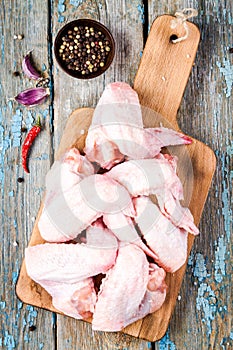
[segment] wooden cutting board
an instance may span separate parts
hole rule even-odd
[[[145,127],[155,127],[162,122],[164,126],[170,126],[179,131],[176,117],[195,57],[200,37],[199,29],[193,23],[188,23],[189,35],[186,40],[176,44],[171,43],[170,38],[172,34],[179,37],[185,33],[182,26],[172,30],[170,26],[171,21],[174,17],[166,15],[157,18],[152,25],[135,80],[134,87],[138,94],[141,104],[147,108],[143,108],[143,119]],[[194,217],[195,223],[199,223],[212,178],[215,168],[215,156],[211,149],[194,139],[192,144],[188,146],[169,148],[170,152],[179,155],[178,172],[184,186],[185,200],[184,204],[188,205]],[[167,274],[168,293],[164,304],[158,311],[138,321],[124,329],[125,333],[151,341],[156,341],[164,335],[168,326],[176,301],[182,281],[186,266],[185,265],[173,274]],[[56,154],[56,160],[71,146],[75,146],[82,150],[84,146],[85,137],[93,115],[93,109],[86,108],[75,110],[69,118],[58,150]],[[51,302],[51,298],[44,289],[31,280],[28,276],[23,262],[16,288],[17,295],[23,302],[57,312]],[[37,224],[43,207],[42,202],[29,244],[31,246],[44,242],[40,235]],[[193,243],[193,236],[189,235],[188,244],[189,253]],[[157,111],[160,115],[153,112]]]

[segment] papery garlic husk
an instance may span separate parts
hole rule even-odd
[[[15,98],[16,101],[21,104],[30,107],[32,107],[43,103],[49,95],[49,89],[47,88],[39,87],[37,88],[31,88],[23,91],[18,94]]]
[[[33,67],[31,60],[31,52],[33,51],[29,51],[24,58],[22,62],[22,68],[26,76],[31,79],[37,80],[41,78],[41,74]]]

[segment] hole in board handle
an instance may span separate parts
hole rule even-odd
[[[173,43],[173,40],[177,40],[178,38],[179,37],[175,34],[172,34],[170,37],[169,41],[172,43]]]

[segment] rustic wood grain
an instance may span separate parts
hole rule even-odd
[[[231,334],[232,308],[232,274],[231,270],[232,262],[232,146],[232,77],[232,54],[229,53],[229,49],[232,45],[232,18],[233,14],[232,1],[188,1],[184,0],[179,3],[169,0],[165,2],[148,1],[148,14],[150,26],[155,16],[167,13],[174,14],[176,10],[191,7],[196,8],[200,14],[193,20],[201,30],[201,40],[193,69],[178,114],[179,127],[188,134],[205,143],[213,149],[217,158],[217,167],[199,227],[201,234],[196,238],[173,316],[170,324],[170,328],[165,337],[159,342],[155,344],[155,349],[168,348],[180,350],[189,349],[223,349],[230,350],[233,346]]]
[[[157,111],[177,129],[176,116],[193,63],[199,40],[199,32],[196,26],[189,23],[189,36],[187,40],[176,44],[170,42],[171,35],[176,34],[179,38],[182,34],[182,28],[171,29],[170,24],[173,17],[169,16],[161,16],[156,19],[151,27],[149,35],[139,68],[135,78],[134,87],[138,93],[141,104]],[[215,157],[213,151],[201,142],[195,141],[188,147],[193,169],[193,182],[186,181],[184,189],[184,193],[191,192],[191,195],[189,207],[194,217],[195,223],[198,225],[215,168]],[[154,314],[147,317],[143,321],[139,336],[152,340],[157,340],[161,338],[166,331],[178,294],[185,268],[181,268],[177,273],[171,275],[167,282],[170,293],[161,309]],[[189,248],[190,250],[194,239],[189,236]]]
[[[68,117],[75,108],[86,107],[94,107],[102,93],[106,84],[118,80],[125,81],[132,84],[140,59],[140,52],[143,48],[142,24],[139,11],[138,6],[142,5],[140,1],[131,1],[130,3],[122,0],[107,2],[103,0],[98,2],[90,1],[77,1],[72,3],[79,3],[78,7],[68,3],[63,14],[64,18],[64,22],[58,23],[59,16],[57,10],[59,2],[55,0],[53,18],[53,41],[58,31],[65,23],[78,18],[91,18],[99,21],[108,27],[114,37],[116,44],[116,50],[115,57],[111,66],[104,74],[96,78],[89,80],[81,80],[70,77],[63,72],[58,66],[54,59],[54,88],[55,92],[54,97],[54,143],[55,149],[57,149]],[[66,94],[69,90],[69,95]]]
[[[84,106],[94,106],[106,83],[120,79],[133,84],[142,49],[142,23],[143,9],[141,1],[73,1],[37,2],[33,0],[27,2],[20,0],[16,2],[3,0],[1,4],[1,37],[0,103],[1,195],[1,282],[0,320],[1,328],[0,347],[7,349],[63,349],[67,348],[74,349],[146,349],[150,344],[119,335],[99,334],[92,335],[89,325],[70,330],[70,318],[62,317],[57,329],[58,335],[58,346],[54,337],[55,320],[50,312],[36,308],[32,309],[21,304],[15,296],[14,287],[23,256],[23,251],[29,239],[36,215],[44,186],[43,178],[53,157],[50,140],[49,119],[53,119],[47,105],[31,110],[33,118],[37,113],[46,119],[46,128],[33,149],[30,165],[31,173],[23,185],[15,182],[16,178],[21,175],[19,146],[14,146],[13,141],[18,145],[18,133],[12,132],[13,118],[20,121],[20,114],[16,115],[16,110],[22,111],[24,121],[30,122],[27,109],[14,104],[8,103],[7,99],[22,89],[34,85],[30,80],[12,77],[12,71],[21,70],[20,63],[23,54],[34,47],[37,64],[40,68],[44,62],[48,68],[48,57],[52,64],[47,45],[47,33],[51,37],[50,24],[47,29],[47,18],[53,21],[53,37],[64,22],[82,15],[105,21],[117,39],[119,48],[110,73],[98,78],[98,84],[90,85],[64,76],[54,65],[55,91],[55,103],[54,144],[57,149],[67,117],[74,108]],[[149,0],[145,2],[145,34],[147,27],[147,18],[150,25],[155,17],[164,13],[173,14],[178,8],[193,7],[198,8],[199,16],[193,20],[201,29],[201,40],[196,61],[182,101],[178,115],[180,128],[188,134],[210,146],[214,150],[217,157],[217,169],[200,225],[201,235],[195,241],[183,284],[169,330],[164,338],[152,347],[157,350],[166,349],[180,350],[189,349],[220,349],[229,350],[233,347],[231,330],[232,300],[231,277],[232,255],[232,99],[232,55],[229,50],[232,45],[232,22],[233,12],[231,0],[183,0],[178,2],[173,0],[159,1]],[[12,38],[15,33],[23,33],[26,39],[16,43]],[[31,324],[37,325],[36,331],[28,331]],[[15,240],[19,240],[19,246],[11,246]],[[65,10],[58,3],[65,4]],[[22,142],[24,134],[19,133]],[[67,99],[68,93],[71,99]]]
[[[44,177],[50,165],[50,156],[51,148],[49,124],[49,102],[38,108],[28,109],[8,100],[24,89],[34,86],[34,82],[23,76],[21,65],[22,59],[26,52],[33,49],[33,55],[35,62],[39,69],[48,67],[48,51],[47,32],[48,26],[47,9],[40,2],[10,1],[1,1],[1,39],[0,100],[0,119],[1,184],[1,259],[0,267],[1,275],[0,296],[0,308],[1,317],[0,326],[0,347],[6,349],[42,349],[51,350],[54,346],[53,314],[25,305],[16,297],[15,286],[24,253],[24,249],[27,245],[38,209],[44,187]],[[30,156],[29,168],[31,172],[29,176],[24,174],[21,165],[21,146],[26,134],[20,130],[25,126],[29,128],[39,114],[43,123],[44,129],[36,141]],[[23,40],[14,40],[14,34],[24,34]],[[16,182],[19,175],[25,179],[23,183]],[[17,70],[21,75],[16,77],[12,74]],[[40,331],[46,328],[46,332]]]
[[[67,21],[83,17],[92,18],[100,21],[109,28],[113,35],[116,43],[116,53],[113,63],[104,75],[88,81],[77,80],[67,76],[58,68],[56,62],[54,62],[54,146],[56,151],[57,149],[68,117],[75,108],[84,107],[95,107],[98,100],[101,95],[106,84],[118,80],[122,80],[132,84],[140,59],[140,52],[143,47],[142,21],[138,7],[142,5],[142,1],[125,1],[121,0],[111,1],[77,1],[78,6],[74,6],[71,2],[66,1],[66,7],[63,13],[64,19],[64,23],[59,23],[59,16],[57,11],[58,5],[58,1],[56,0],[54,5],[53,18],[53,39],[61,26]],[[67,345],[67,339],[71,339],[71,347],[78,343],[77,349],[107,349],[117,349],[125,347],[125,336],[121,337],[117,336],[118,342],[115,341],[116,336],[112,334],[102,334],[96,333],[93,337],[90,325],[86,323],[78,322],[69,318],[66,319],[66,327],[64,327],[64,316],[57,316],[57,345],[58,349],[64,349]],[[146,349],[149,345],[145,342],[127,338],[127,349]]]
[[[168,119],[174,128],[178,129],[175,118],[193,63],[199,40],[199,30],[193,25],[189,23],[190,38],[179,45],[170,44],[169,39],[172,33],[169,25],[173,16],[160,16],[154,23],[151,29],[138,71],[136,76],[134,85],[142,105],[157,110]],[[186,148],[190,160],[193,177],[187,175],[187,162],[186,157],[180,157],[178,165],[178,171],[180,175],[185,172],[183,177],[184,187],[184,197],[190,196],[190,208],[193,213],[196,224],[199,222],[203,207],[208,191],[215,167],[215,158],[212,151],[206,146],[198,141],[194,140],[192,145]],[[185,266],[176,273],[167,275],[166,281],[168,286],[168,292],[166,300],[161,309],[149,316],[127,327],[126,333],[152,341],[160,339],[165,334],[178,294],[185,268]],[[82,132],[87,132],[92,118],[92,109],[78,109],[72,113],[65,128],[58,151],[58,158],[74,144],[81,151],[83,150],[85,137]],[[17,288],[17,293],[25,303],[29,299],[31,304],[54,310],[51,304],[51,298],[39,287],[35,288],[35,283],[29,279],[23,266]],[[143,114],[144,127],[154,127],[159,125],[161,121],[157,119],[157,114],[150,109]],[[42,242],[37,224],[38,218],[32,233],[32,238],[29,244],[34,245]],[[167,75],[163,85],[157,78],[161,74]],[[189,249],[191,249],[193,238],[189,237]],[[187,51],[189,55],[187,60]],[[181,61],[185,58],[185,62]]]

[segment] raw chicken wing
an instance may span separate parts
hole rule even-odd
[[[167,159],[143,159],[139,160],[130,160],[115,166],[115,167],[105,174],[105,176],[110,177],[126,187],[126,188],[132,196],[155,194],[157,195],[159,193],[162,197],[166,191],[170,191],[176,199],[183,199],[183,188],[181,183],[178,177],[175,172],[173,167]]]
[[[149,313],[153,313],[154,312],[160,308],[164,302],[166,297],[167,286],[165,282],[166,273],[164,269],[155,264],[151,263],[149,265],[149,281],[147,286],[147,290],[142,303],[141,306],[141,319]],[[149,312],[145,312],[145,308],[148,307],[149,305]]]
[[[94,167],[85,156],[80,155],[80,153],[77,148],[73,148],[68,150],[60,160],[55,161],[46,176],[46,194],[45,203],[49,203],[53,197],[68,190],[81,181],[85,177],[94,174]]]
[[[40,218],[38,225],[41,235],[46,241],[53,242],[63,242],[74,239],[76,236],[104,213],[122,212],[129,216],[134,216],[135,213],[131,198],[127,190],[117,182],[110,178],[105,177],[99,174],[95,174],[85,178],[80,182],[61,194],[57,196],[49,203],[45,206]]]
[[[141,237],[139,237],[138,233],[136,230],[132,220],[130,217],[126,217],[123,213],[119,212],[120,213],[112,214],[104,214],[103,216],[103,220],[106,225],[115,235],[120,242],[131,243],[136,245],[141,248],[144,252],[146,254],[156,260],[158,259],[158,256],[142,242]]]
[[[106,87],[94,112],[93,119],[86,138],[84,150],[89,160],[95,162],[99,163],[102,168],[111,169],[112,166],[122,161],[125,156],[132,159],[151,158],[157,155],[163,146],[173,145],[188,144],[192,142],[190,138],[171,129],[163,128],[164,127],[152,129],[153,128],[143,129],[143,124],[140,104],[136,93],[127,83],[112,83]]]
[[[175,225],[195,235],[199,233],[199,232],[193,221],[193,217],[189,209],[181,206],[179,200],[183,199],[183,187],[179,179],[174,170],[174,164],[164,157],[155,159],[131,160],[118,165],[117,165],[107,173],[104,176],[110,177],[124,185],[129,192],[133,197],[144,195],[155,194],[158,200],[159,207],[163,214],[169,218]]]
[[[48,243],[26,248],[25,253],[25,260],[27,272],[30,277],[44,288],[52,297],[52,302],[54,307],[68,315],[78,319],[88,319],[92,314],[96,300],[96,294],[92,277],[101,273],[105,273],[114,265],[118,246],[116,239],[108,229],[94,226],[87,229],[87,244],[50,244]]]
[[[51,281],[47,281],[37,282],[42,285],[52,297],[52,303],[55,308],[60,311],[67,315],[77,319],[87,319],[91,317],[94,310],[95,305],[97,296],[92,278],[87,278],[83,280],[75,283],[63,283]]]
[[[121,244],[119,250],[116,263],[108,272],[102,281],[93,317],[92,327],[94,330],[115,331],[119,331],[128,325],[159,309],[165,300],[167,287],[165,281],[166,272],[155,264],[149,264],[144,253],[141,249],[132,244],[124,246]]]
[[[139,307],[138,313],[137,313],[136,317],[131,320],[133,323],[139,319],[143,318],[147,315],[156,311],[162,306],[165,300],[166,296],[167,286],[165,282],[166,273],[163,268],[158,267],[156,264],[150,263],[149,266],[149,279],[144,297]]]
[[[156,204],[155,204],[147,197],[139,197],[134,199],[134,202],[137,214],[135,220],[147,244],[150,248],[157,256],[156,262],[168,272],[174,272],[180,268],[185,263],[187,256],[187,239],[188,235],[186,231],[177,227],[167,218],[161,213]]]
[[[65,243],[58,244],[46,243],[26,248],[25,255],[27,272],[32,279],[41,284],[44,281],[50,281],[66,283],[76,283],[88,277],[94,276],[100,273],[104,273],[114,264],[116,256],[116,243],[115,238],[111,235],[112,242],[112,246],[105,247],[104,245],[100,247],[89,246],[84,244],[63,244]]]
[[[106,277],[102,280],[102,284],[99,291],[98,298],[93,316],[92,326],[93,330],[112,331],[119,331],[138,318],[137,317],[139,307],[144,297],[149,279],[149,264],[143,251],[133,244],[128,244],[123,246],[120,245],[116,262],[113,268],[107,272]]]

